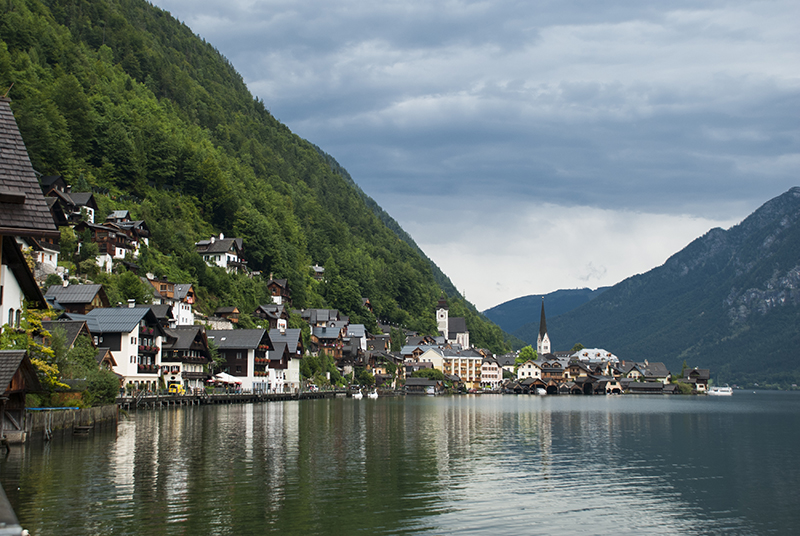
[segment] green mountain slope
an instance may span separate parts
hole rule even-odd
[[[586,304],[568,313],[548,320],[548,329],[555,346],[561,348],[580,342],[587,346],[606,348],[623,359],[662,361],[673,371],[679,371],[684,360],[691,366],[710,367],[714,378],[721,382],[772,384],[786,387],[800,380],[800,361],[797,349],[800,338],[800,188],[794,188],[765,204],[742,222],[728,230],[713,229],[670,258],[664,265],[621,282]]]
[[[62,174],[77,192],[91,187],[106,194],[99,196],[101,215],[121,207],[146,220],[153,233],[150,248],[139,261],[144,270],[200,286],[201,308],[219,304],[236,305],[246,312],[267,301],[265,285],[253,279],[227,276],[205,267],[192,245],[214,233],[243,237],[250,269],[288,279],[295,307],[333,306],[370,326],[377,318],[427,333],[435,331],[433,308],[443,288],[450,295],[452,286],[392,220],[326,155],[273,118],[262,102],[252,97],[239,74],[215,49],[169,15],[142,0],[10,0],[4,4],[0,22],[0,86],[4,91],[13,84],[9,97],[35,168],[43,174]],[[474,343],[500,352],[506,348],[501,330],[476,313],[465,315]],[[326,267],[327,283],[313,282],[308,267],[316,262]],[[374,316],[361,306],[360,297],[369,297],[375,310]]]

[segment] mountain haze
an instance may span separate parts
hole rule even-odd
[[[594,290],[589,288],[577,289],[564,289],[541,295],[530,295],[510,300],[484,311],[484,315],[507,332],[523,340],[535,342],[539,331],[539,322],[542,300],[544,300],[547,317],[554,317],[565,313],[593,299],[604,292],[608,287],[602,287]]]
[[[111,210],[128,209],[136,219],[145,219],[152,233],[151,244],[137,261],[143,271],[197,286],[200,312],[210,313],[218,305],[235,305],[246,312],[270,300],[262,279],[231,276],[206,266],[194,250],[194,242],[218,233],[244,238],[244,254],[252,270],[288,279],[295,308],[333,306],[372,329],[378,319],[425,333],[436,331],[432,309],[443,291],[448,295],[452,316],[465,316],[473,343],[500,352],[507,348],[501,330],[483,318],[390,216],[368,197],[330,155],[294,134],[270,114],[265,103],[252,96],[235,68],[210,45],[166,12],[142,0],[8,0],[0,15],[0,85],[12,100],[12,106],[35,169],[45,175],[62,175],[75,191],[95,190],[101,221]],[[313,281],[309,267],[317,262],[326,268],[326,282]],[[363,307],[361,297],[369,298],[375,314]]]
[[[548,331],[556,349],[567,349],[579,342],[588,347],[603,347],[623,359],[663,361],[672,372],[680,372],[682,363],[712,370],[712,377],[719,382],[784,386],[800,382],[800,259],[800,188],[795,187],[766,203],[742,222],[728,230],[714,228],[671,257],[660,267],[625,280],[578,308],[558,317],[548,317]]]

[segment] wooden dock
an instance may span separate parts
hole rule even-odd
[[[261,394],[245,393],[238,393],[190,394],[182,395],[174,394],[140,393],[130,396],[117,397],[116,403],[119,407],[126,410],[143,409],[153,409],[200,405],[256,403],[282,401],[331,398],[348,395],[346,390],[323,391],[292,393],[265,393]]]

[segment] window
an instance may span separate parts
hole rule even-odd
[[[16,328],[20,328],[21,320],[21,310],[17,310],[16,312],[15,319],[15,326]]]

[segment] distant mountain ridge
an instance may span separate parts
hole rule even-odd
[[[589,288],[575,289],[564,289],[545,294],[537,294],[520,297],[503,303],[484,311],[484,315],[507,332],[523,340],[528,340],[533,332],[533,340],[535,344],[539,328],[539,319],[541,304],[544,298],[546,314],[548,318],[566,313],[602,294],[609,287],[602,287],[595,290]]]
[[[743,221],[728,230],[714,228],[668,259],[662,266],[620,282],[589,302],[560,316],[548,316],[548,329],[555,348],[564,350],[579,342],[586,346],[603,347],[624,359],[663,361],[672,372],[679,372],[684,359],[688,365],[711,368],[713,378],[720,382],[782,386],[787,387],[800,382],[800,362],[797,349],[800,342],[800,188],[795,187],[766,203]]]

